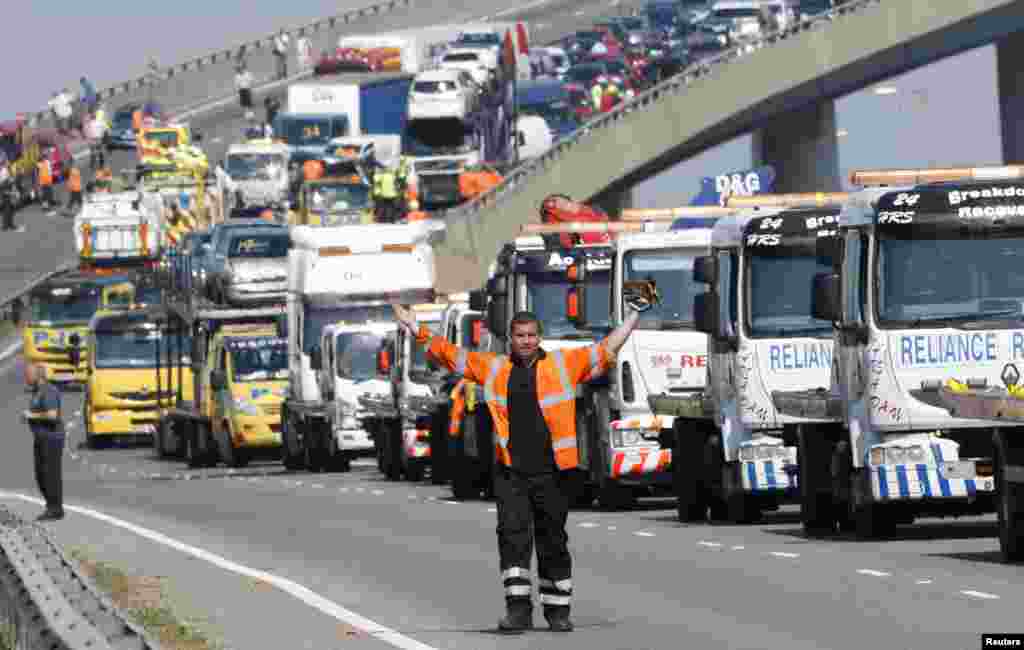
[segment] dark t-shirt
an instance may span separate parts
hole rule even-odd
[[[61,397],[59,389],[51,383],[46,383],[34,390],[30,403],[29,411],[42,412],[56,410],[60,417]],[[29,420],[29,426],[34,435],[41,436],[64,436],[63,422],[59,419],[55,422],[35,420]]]
[[[551,436],[542,413],[537,393],[536,372],[537,362],[528,367],[513,362],[508,382],[508,403],[510,438],[509,447],[513,469],[519,473],[532,475],[549,473],[557,471],[551,441]]]

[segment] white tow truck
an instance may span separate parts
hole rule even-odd
[[[156,263],[160,258],[165,240],[163,230],[163,201],[158,193],[130,191],[111,194],[99,193],[90,195],[74,218],[75,244],[81,262],[87,265],[128,263],[133,264]]]
[[[709,336],[710,357],[707,364],[707,386],[703,394],[652,396],[651,402],[657,413],[676,415],[674,475],[680,521],[704,521],[710,512],[711,519],[745,523],[757,520],[764,511],[777,509],[780,504],[800,501],[800,470],[797,439],[801,425],[829,422],[828,418],[781,414],[776,404],[779,391],[828,391],[832,356],[831,324],[810,318],[810,293],[803,289],[822,268],[816,256],[818,243],[823,237],[834,236],[838,205],[817,205],[816,195],[767,195],[742,200],[750,209],[734,208],[735,198],[724,210],[728,213],[715,224],[711,237],[711,253],[694,261],[694,280],[709,288],[694,301],[694,318],[698,329]]]
[[[407,224],[338,226],[334,227],[296,226],[291,229],[292,247],[289,252],[289,289],[287,301],[287,334],[289,350],[290,389],[282,415],[283,460],[287,468],[319,470],[329,466],[346,469],[350,455],[346,452],[344,436],[347,430],[344,418],[335,425],[329,413],[333,406],[324,399],[317,372],[323,368],[322,335],[326,325],[342,322],[350,324],[393,322],[390,302],[417,303],[431,302],[434,296],[433,250],[428,242],[429,233],[443,226],[438,221],[426,220]]]
[[[236,207],[246,206],[257,207],[283,207],[288,203],[290,190],[289,167],[290,148],[282,143],[269,143],[249,142],[229,145],[224,167],[227,178],[224,183],[231,194]]]
[[[982,513],[994,509],[997,478],[993,474],[993,455],[1006,459],[1013,430],[995,429],[999,423],[950,415],[942,396],[945,385],[985,389],[1008,377],[1008,370],[1024,357],[1024,316],[1018,259],[1024,227],[1020,170],[997,169],[854,172],[850,180],[866,189],[850,194],[839,216],[839,238],[821,250],[834,269],[813,278],[812,315],[834,323],[835,362],[832,391],[790,396],[790,409],[839,414],[843,428],[807,426],[801,432],[802,464],[813,464],[820,471],[803,474],[805,499],[801,513],[808,533],[832,532],[836,525],[868,539],[922,515],[951,516]]]

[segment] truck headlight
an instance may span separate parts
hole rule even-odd
[[[740,460],[746,462],[750,462],[756,460],[756,451],[754,447],[749,446],[745,446],[740,448],[739,452]]]
[[[912,462],[917,462],[919,463],[924,461],[926,455],[924,447],[918,445],[909,448],[907,452],[908,459]]]
[[[261,411],[257,405],[248,399],[236,399],[234,402],[235,409],[244,415],[253,416],[261,415]]]
[[[870,456],[870,463],[873,465],[883,465],[885,462],[885,452],[884,448],[880,447],[875,447],[871,449]]]
[[[631,429],[620,429],[611,431],[611,439],[613,447],[633,446],[642,443],[643,439],[639,431]]]
[[[906,461],[907,451],[906,449],[898,447],[890,447],[885,449],[886,464],[901,464]]]
[[[353,430],[361,428],[358,419],[351,415],[347,415],[342,417],[340,423],[340,427],[345,430]]]

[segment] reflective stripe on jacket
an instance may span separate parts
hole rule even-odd
[[[609,369],[612,361],[603,342],[586,347],[549,352],[536,362],[538,400],[549,431],[557,465],[562,470],[577,468],[579,460],[576,435],[576,389],[578,385],[602,374]],[[509,437],[508,384],[512,363],[508,356],[491,353],[471,352],[450,343],[442,336],[434,336],[426,325],[421,325],[416,340],[422,345],[429,343],[428,354],[447,369],[463,376],[467,380],[483,385],[484,397],[494,425],[496,446],[496,460],[507,466],[511,466],[511,458],[508,448]]]

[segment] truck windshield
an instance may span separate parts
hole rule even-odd
[[[35,323],[47,322],[57,325],[88,322],[96,312],[99,306],[101,292],[97,287],[86,291],[75,291],[68,288],[52,290],[46,294],[33,294],[31,301],[31,320]]]
[[[543,323],[544,337],[551,339],[593,339],[593,331],[610,328],[610,283],[611,275],[609,271],[589,271],[586,309],[587,325],[586,330],[578,330],[568,319],[566,313],[566,297],[570,284],[563,271],[529,273],[527,287],[529,299],[529,307]]]
[[[885,326],[915,327],[943,321],[1024,319],[1024,237],[1019,232],[998,238],[972,239],[955,232],[948,235],[949,239],[919,239],[880,237],[878,244],[877,278],[877,304],[879,323]]]
[[[179,144],[178,131],[160,131],[158,132],[147,132],[144,137],[144,138],[148,143],[170,148],[176,147]]]
[[[461,62],[477,62],[481,59],[479,53],[473,52],[462,52],[458,53],[454,53],[443,56],[443,62],[447,63],[450,62],[454,63]]]
[[[226,346],[231,356],[234,382],[271,381],[280,381],[288,378],[287,340],[281,338],[261,337],[247,337],[245,338],[233,338],[226,342]]]
[[[402,139],[403,155],[422,157],[465,154],[474,151],[478,145],[478,140],[472,128],[460,120],[414,120],[408,124]]]
[[[229,154],[226,163],[226,172],[232,179],[239,180],[245,179],[268,180],[275,178],[282,174],[286,168],[287,162],[285,158],[278,154],[246,153],[242,154]]]
[[[287,257],[290,241],[288,234],[274,234],[250,235],[239,235],[231,239],[228,254],[230,258],[281,258]]]
[[[157,348],[161,338],[161,332],[151,327],[143,327],[140,323],[140,328],[128,330],[108,331],[101,330],[96,333],[95,358],[95,368],[143,368],[154,367]]]
[[[693,326],[693,304],[696,295],[706,290],[707,285],[692,281],[692,270],[696,254],[679,249],[661,249],[657,250],[638,250],[627,252],[623,259],[623,281],[653,280],[661,295],[663,303],[641,314],[638,327],[644,329],[672,329],[689,328]]]
[[[747,308],[750,337],[778,338],[798,336],[831,335],[833,325],[829,322],[811,317],[811,290],[814,274],[828,272],[829,268],[818,264],[817,258],[812,254],[798,255],[750,255],[747,266]]]
[[[303,308],[301,323],[302,339],[301,343],[303,352],[308,355],[314,346],[318,345],[324,328],[328,324],[343,322],[351,324],[356,324],[368,322],[393,322],[394,316],[391,306],[387,304],[379,305],[318,307],[307,303]]]
[[[482,32],[480,33],[463,33],[455,42],[455,46],[466,45],[484,45],[489,46],[502,44],[500,38],[497,33],[488,33]]]
[[[312,212],[320,214],[367,208],[370,203],[370,187],[360,183],[341,183],[332,185],[318,184],[309,191],[309,205]]]
[[[339,334],[336,338],[336,349],[335,353],[338,377],[355,381],[363,381],[374,379],[377,375],[377,353],[383,345],[384,339],[383,335],[371,332],[351,332]]]

